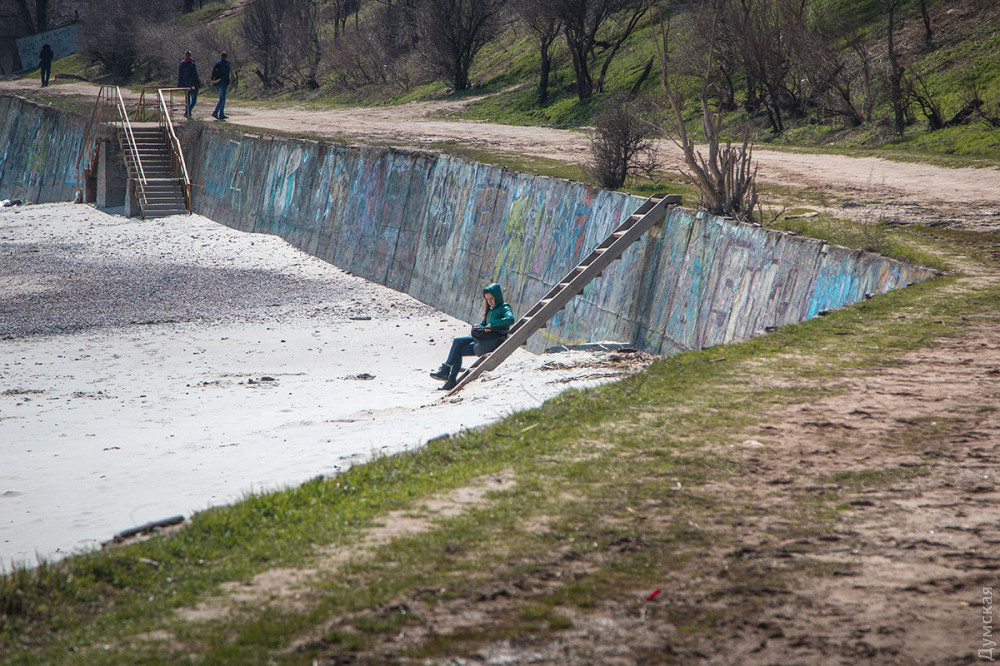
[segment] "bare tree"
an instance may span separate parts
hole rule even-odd
[[[794,48],[808,33],[802,14],[803,5],[795,0],[743,0],[722,3],[715,11],[719,17],[710,19],[707,26],[698,27],[699,31],[719,32],[719,36],[708,38],[716,43],[721,42],[732,50],[744,73],[747,96],[747,109],[753,111],[762,108],[766,113],[773,132],[778,133],[784,131],[786,113],[801,114],[804,106],[799,89],[801,80],[793,53]],[[702,15],[702,24],[707,19]]]
[[[250,0],[238,28],[238,33],[246,46],[249,57],[257,63],[256,73],[265,89],[278,88],[284,81],[290,81],[298,86],[318,88],[317,74],[323,50],[318,35],[317,0]]]
[[[248,56],[257,63],[256,73],[265,89],[277,87],[279,83],[278,72],[282,55],[283,42],[282,25],[287,5],[283,0],[252,0],[246,7],[241,21],[238,26],[238,33],[245,45]]]
[[[752,159],[752,147],[747,136],[739,147],[728,143],[723,147],[720,142],[722,114],[709,108],[709,75],[713,69],[716,29],[720,16],[718,7],[708,9],[709,41],[695,52],[694,39],[689,41],[677,62],[669,62],[669,14],[663,10],[659,0],[650,0],[650,6],[656,10],[650,13],[650,21],[661,69],[661,80],[670,110],[673,139],[683,152],[686,168],[680,172],[699,189],[702,206],[712,213],[743,219],[752,219],[758,202],[756,187],[757,168]],[[684,115],[684,100],[680,87],[680,78],[683,71],[699,56],[702,86],[699,97],[703,131],[708,153],[706,158],[696,147],[693,139],[688,132]],[[699,10],[699,20],[704,18],[706,8],[703,4]]]
[[[349,17],[353,14],[357,23],[357,17],[360,10],[361,4],[360,0],[331,0],[330,5],[332,6],[333,14],[332,21],[334,28],[334,37],[337,38],[340,34],[346,30],[346,24]]]
[[[494,37],[499,26],[500,15],[509,0],[424,0],[419,9],[418,21],[421,51],[438,76],[450,78],[456,92],[466,90],[470,87],[469,73],[473,59],[480,49]]]
[[[81,18],[80,53],[94,62],[100,63],[116,82],[124,82],[138,69],[142,61],[142,40],[147,26],[168,20],[172,10],[157,3],[150,4],[143,0],[105,0],[90,6]]]
[[[546,0],[519,0],[516,8],[522,20],[534,36],[539,51],[540,63],[539,81],[537,88],[537,104],[542,105],[547,102],[549,81],[553,64],[552,46],[562,30],[562,23],[551,3]]]
[[[591,160],[589,166],[590,172],[603,188],[618,189],[630,175],[641,175],[649,177],[658,166],[654,139],[660,132],[659,128],[652,122],[643,117],[643,108],[636,98],[616,98],[606,102],[595,121],[595,126],[590,137]]]
[[[584,100],[599,92],[611,61],[622,44],[635,28],[646,11],[646,0],[552,0],[552,7],[562,22],[567,44],[571,54],[576,80],[578,98]],[[601,31],[611,20],[622,15],[614,42],[601,42],[598,37]],[[596,84],[591,69],[596,55],[596,49],[599,45],[609,47]]]
[[[49,26],[49,11],[53,0],[10,0],[10,3],[24,25],[25,29],[30,33],[42,32],[48,30]]]
[[[931,21],[927,6],[927,0],[919,0],[919,7],[924,26],[925,32],[924,37],[926,46],[931,46],[933,42],[933,33]]]
[[[850,32],[844,39],[851,53],[848,67],[853,71],[853,78],[857,81],[860,110],[862,116],[866,122],[870,122],[880,101],[884,96],[884,86],[882,82],[882,78],[877,75],[875,64],[876,59],[872,49],[872,45],[863,35],[860,30]]]
[[[883,0],[887,18],[887,55],[890,67],[889,76],[890,101],[893,109],[895,133],[902,137],[905,127],[906,106],[903,93],[903,83],[904,69],[895,45],[896,13],[902,3],[902,0]]]

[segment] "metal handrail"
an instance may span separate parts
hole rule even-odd
[[[188,212],[193,212],[191,193],[191,184],[181,144],[175,132],[169,110],[164,96],[164,92],[170,93],[187,89],[172,88],[158,89],[158,94],[160,105],[160,125],[167,137],[171,148],[171,157],[175,174],[179,171],[179,175],[182,180],[182,192]]]
[[[115,93],[117,97],[117,105],[122,124],[122,128],[127,142],[128,148],[132,156],[138,175],[137,181],[139,189],[139,198],[143,220],[145,217],[145,211],[147,202],[146,197],[146,189],[147,181],[139,153],[137,144],[128,115],[126,106],[119,87],[115,86]]]
[[[84,183],[84,172],[91,168],[99,147],[97,137],[100,126],[104,123],[107,110],[110,105],[110,86],[102,86],[99,90],[89,121],[85,130],[81,148],[74,167],[80,174],[80,183]]]
[[[155,111],[150,109],[158,103],[156,101],[147,106],[146,96],[148,91],[155,91],[158,96],[160,92],[166,92],[171,93],[169,102],[167,106],[170,112],[174,111],[173,93],[189,93],[189,88],[161,88],[154,86],[146,86],[141,89],[140,93],[139,100],[133,113],[132,119],[137,122],[147,121],[149,114],[158,113],[160,109],[157,107]],[[187,99],[185,96],[185,109]]]
[[[85,188],[86,172],[92,169],[100,145],[99,136],[100,127],[107,122],[119,125],[119,140],[122,145],[122,158],[131,155],[131,164],[127,164],[131,173],[135,172],[131,179],[133,191],[139,201],[142,217],[145,218],[147,203],[147,188],[149,184],[141,158],[138,145],[132,125],[132,120],[145,119],[146,115],[151,112],[157,113],[160,130],[170,149],[172,170],[182,185],[182,196],[188,212],[193,212],[192,188],[183,150],[174,128],[171,113],[175,93],[188,92],[186,88],[157,88],[157,104],[154,111],[146,107],[145,89],[141,92],[139,103],[131,120],[129,112],[119,86],[102,86],[98,93],[76,162],[76,167],[80,172],[81,187]],[[109,118],[113,107],[119,117],[114,122]]]

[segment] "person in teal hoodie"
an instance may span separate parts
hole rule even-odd
[[[513,311],[510,305],[504,301],[502,290],[499,284],[493,283],[483,289],[485,306],[483,319],[479,326],[473,328],[473,335],[454,338],[448,358],[438,371],[431,373],[431,377],[446,382],[440,390],[450,390],[455,387],[459,373],[461,372],[462,358],[466,356],[479,356],[493,351],[503,342],[509,329],[515,322]]]

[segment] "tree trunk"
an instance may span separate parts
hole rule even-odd
[[[637,95],[642,85],[648,77],[651,72],[653,62],[653,58],[650,58],[645,67],[641,75],[631,89],[629,95],[631,98]]]
[[[574,48],[571,43],[570,48],[571,48],[574,71],[576,75],[576,85],[578,97],[581,100],[589,99],[593,95],[594,89],[593,83],[587,63],[586,53]]]
[[[927,9],[926,0],[920,0],[920,8],[925,30],[925,45],[932,46],[933,34],[930,17]]]
[[[18,0],[17,4],[17,8],[23,22],[28,33],[33,34],[37,32],[33,18],[29,9],[26,3],[28,0]]]
[[[463,66],[463,62],[461,57],[456,57],[454,68],[454,76],[453,80],[456,93],[457,92],[466,90],[469,86],[468,73],[468,67]]]
[[[36,27],[39,32],[47,30],[49,29],[48,20],[48,8],[50,0],[36,0]]]
[[[551,55],[547,46],[542,46],[540,51],[541,59],[541,64],[538,87],[537,88],[537,104],[540,106],[545,104],[548,99],[548,90],[552,61]]]
[[[895,11],[899,0],[887,0],[888,18],[888,56],[890,64],[890,97],[894,114],[894,125],[897,136],[902,136],[905,129],[905,108],[903,102],[902,88],[903,68],[899,61],[898,55],[895,49],[894,37],[895,21]]]

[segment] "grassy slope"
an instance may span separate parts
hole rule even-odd
[[[741,438],[766,410],[831,392],[850,374],[874,371],[908,351],[960,330],[969,321],[1000,322],[1000,288],[971,289],[955,278],[937,278],[744,343],[672,357],[627,380],[595,390],[568,392],[536,409],[516,414],[489,428],[437,440],[418,451],[382,459],[291,490],[252,496],[230,507],[209,510],[195,516],[186,529],[136,544],[88,554],[29,572],[20,569],[0,582],[0,650],[8,664],[67,664],[172,663],[191,657],[209,663],[303,663],[311,655],[362,655],[418,617],[385,616],[384,609],[402,599],[419,599],[430,607],[479,593],[490,582],[514,581],[548,564],[554,551],[569,551],[588,563],[586,575],[548,583],[503,621],[484,630],[433,637],[403,651],[414,656],[469,654],[494,639],[522,637],[543,640],[594,609],[597,600],[622,599],[671,579],[707,541],[724,548],[734,536],[721,529],[732,512],[704,487],[709,481],[738,486],[741,473],[712,446]],[[211,598],[221,582],[247,580],[264,569],[314,564],[320,546],[348,547],[381,516],[506,469],[517,485],[457,517],[441,520],[425,533],[399,538],[379,548],[373,558],[330,567],[308,586],[309,607],[295,611],[278,604],[251,604],[222,619],[203,623],[178,620],[172,610]],[[801,497],[773,536],[776,540],[835,527],[845,518],[841,493]],[[986,254],[1000,239],[918,230],[901,233],[899,239],[943,256],[971,252],[995,271],[998,264]],[[653,530],[639,508],[652,506],[670,518],[670,526]],[[898,482],[898,477],[869,469],[865,477],[869,487]],[[766,581],[767,586],[789,587],[801,572],[791,570]],[[323,638],[296,652],[286,651],[292,642],[317,633]],[[698,632],[712,632],[704,618],[689,617]],[[331,630],[331,617],[349,627]],[[623,541],[642,547],[618,549]]]
[[[629,380],[597,390],[569,393],[487,429],[433,442],[420,451],[375,461],[333,479],[313,481],[293,490],[250,497],[234,506],[202,512],[186,530],[138,544],[85,555],[30,571],[16,570],[0,581],[0,652],[10,664],[170,663],[203,658],[205,663],[301,663],[312,654],[359,654],[410,620],[396,616],[373,621],[373,611],[399,598],[427,595],[420,590],[446,588],[449,598],[471,593],[486,580],[511,580],[545,564],[552,551],[569,543],[577,556],[594,564],[586,576],[557,583],[489,631],[427,640],[410,654],[427,657],[464,651],[500,637],[543,637],[571,626],[574,614],[591,612],[597,599],[614,598],[655,585],[691,558],[704,539],[726,539],[725,533],[700,533],[684,526],[724,520],[726,509],[698,487],[711,480],[737,484],[739,472],[706,446],[736,437],[759,418],[761,406],[807,401],[852,372],[866,372],[940,336],[956,333],[966,319],[998,321],[999,290],[953,290],[955,278],[939,278],[743,344],[674,357]],[[351,543],[381,515],[501,470],[512,470],[517,488],[495,495],[487,504],[416,536],[399,539],[379,549],[374,559],[327,572],[312,589],[313,608],[302,612],[263,607],[244,609],[230,619],[194,625],[175,619],[172,610],[210,597],[225,580],[248,580],[254,573],[278,566],[298,566],[316,560],[316,545]],[[523,80],[533,67],[530,51],[514,49],[484,52],[481,72],[508,71],[487,76],[483,89],[499,91],[469,112],[496,120],[566,124],[585,122],[592,110],[564,90],[541,116],[532,117],[530,86]],[[935,256],[943,266],[958,243],[976,252],[994,273],[998,264],[984,252],[1000,238],[967,238],[941,231],[893,230],[887,240],[906,248],[900,252]],[[813,529],[841,521],[840,497],[804,498],[784,531]],[[300,654],[283,651],[299,635],[325,626],[330,617],[346,617],[357,631],[321,630],[323,640]],[[628,509],[663,500],[674,520],[670,528],[653,533]],[[611,88],[629,88],[645,53],[638,46],[620,59]],[[834,220],[804,231],[822,236],[848,233]],[[974,138],[969,153],[993,155],[988,138]],[[916,134],[906,149],[941,150],[928,139]],[[169,631],[170,641],[145,640],[139,636],[156,628]],[[625,552],[612,546],[629,538],[643,547]],[[545,529],[524,531],[529,518],[544,519]],[[866,479],[875,484],[898,480],[872,472]],[[690,617],[692,631],[711,631]],[[565,62],[558,85],[567,88]],[[691,492],[671,493],[677,483]]]

